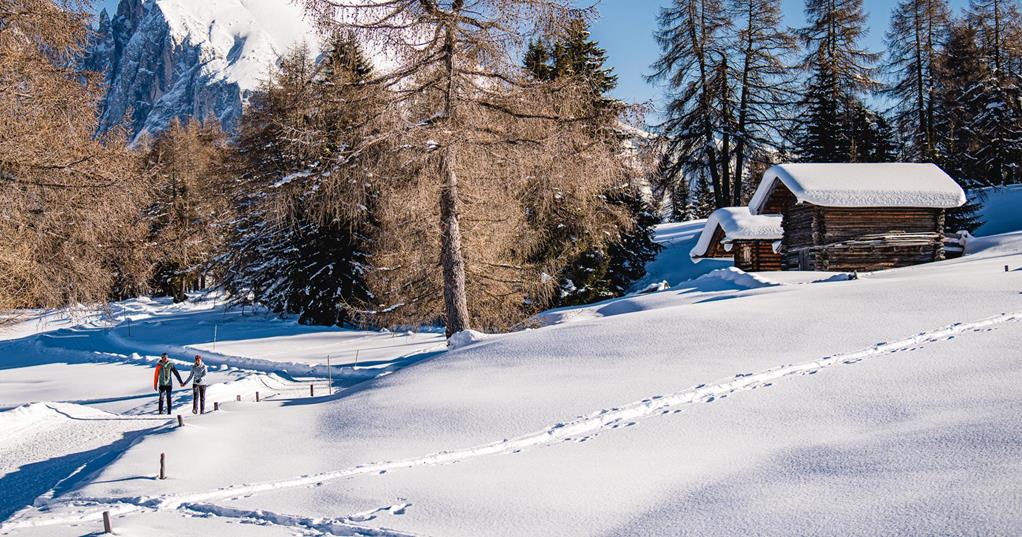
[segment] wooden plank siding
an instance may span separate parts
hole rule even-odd
[[[758,241],[746,240],[733,241],[734,262],[736,267],[746,272],[769,271],[781,271],[781,255],[773,251],[772,245],[773,241],[760,240]]]
[[[764,208],[764,213],[782,214],[783,237],[780,258],[780,270],[872,271],[920,264],[944,259],[943,230],[945,213],[944,209],[892,207],[823,207],[797,201],[793,194],[781,183],[775,180]]]
[[[782,223],[784,229],[782,269],[789,270],[873,271],[925,263],[943,259],[943,227],[944,213],[943,209],[920,208],[843,208],[821,207],[808,204],[791,204],[784,212]]]

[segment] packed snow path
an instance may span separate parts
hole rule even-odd
[[[666,395],[656,395],[637,401],[554,424],[534,433],[469,448],[438,452],[411,459],[370,463],[340,470],[268,482],[236,485],[208,491],[147,497],[101,498],[77,498],[70,502],[48,502],[14,516],[0,527],[4,534],[19,528],[59,525],[74,525],[100,520],[104,510],[118,516],[134,512],[183,510],[304,528],[335,535],[368,535],[395,536],[404,534],[387,530],[374,530],[353,525],[360,515],[327,520],[218,506],[212,502],[251,496],[259,493],[299,487],[319,486],[329,481],[363,475],[384,474],[393,471],[418,467],[443,465],[485,456],[517,453],[524,450],[566,441],[584,441],[601,432],[635,425],[637,420],[651,416],[682,412],[685,406],[724,399],[736,393],[766,388],[787,377],[798,375],[813,375],[825,369],[904,351],[913,351],[933,343],[952,340],[967,332],[990,332],[1001,325],[1022,320],[1022,310],[969,322],[957,323],[891,342],[880,342],[859,351],[831,355],[803,363],[783,365],[760,372],[740,373],[731,378],[697,386]],[[380,509],[403,511],[408,505],[399,505]],[[51,514],[69,510],[74,514]]]

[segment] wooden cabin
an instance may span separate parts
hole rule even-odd
[[[752,215],[781,215],[783,232],[779,251],[783,270],[873,271],[936,261],[944,258],[943,231],[945,210],[963,205],[967,198],[955,181],[935,165],[909,163],[839,164],[784,164],[771,167],[765,174],[749,206]]]
[[[752,215],[747,207],[731,207],[717,210],[709,216],[697,244],[689,253],[694,262],[704,258],[733,259],[736,267],[747,272],[781,270],[781,256],[774,251],[774,243],[782,239],[781,217],[776,215]]]

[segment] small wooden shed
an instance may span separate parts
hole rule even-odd
[[[768,169],[749,204],[752,215],[782,215],[783,236],[780,248],[782,269],[789,270],[871,271],[919,264],[944,259],[943,230],[945,210],[960,206],[966,202],[965,194],[955,181],[935,165],[908,163],[856,164],[835,163],[831,164],[781,164]]]
[[[782,238],[781,216],[775,215],[752,215],[747,207],[730,207],[716,210],[709,216],[697,244],[689,253],[694,262],[704,258],[733,259],[736,267],[747,272],[781,270],[781,256],[774,251],[774,243]]]

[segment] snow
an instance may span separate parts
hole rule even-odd
[[[155,0],[158,7],[162,11],[174,37],[179,41],[201,46],[206,57],[205,70],[231,83],[236,83],[243,92],[257,89],[269,69],[284,54],[296,46],[305,43],[315,52],[320,48],[320,40],[312,21],[307,19],[300,4],[285,0]]]
[[[690,256],[695,260],[705,255],[710,247],[715,231],[719,227],[724,231],[725,237],[723,242],[728,245],[735,240],[775,240],[783,238],[782,218],[777,215],[752,215],[747,207],[730,207],[718,209],[709,216],[697,243],[690,252]]]
[[[1022,362],[1017,351],[1022,329],[1022,231],[976,238],[963,258],[848,277],[839,273],[745,273],[725,263],[697,272],[687,257],[704,222],[661,226],[657,239],[667,247],[650,267],[649,284],[667,280],[667,289],[543,313],[533,328],[502,335],[461,334],[449,351],[403,334],[305,327],[258,312],[237,315],[202,297],[178,305],[156,300],[114,304],[115,318],[17,328],[18,337],[0,343],[0,376],[41,365],[136,367],[161,348],[180,351],[211,347],[211,321],[220,320],[222,338],[209,359],[232,368],[230,377],[212,386],[222,410],[198,417],[186,412],[184,428],[157,416],[100,410],[93,405],[41,402],[0,413],[0,535],[39,536],[98,533],[103,510],[112,512],[117,535],[611,535],[1011,535],[1022,526],[1021,444]],[[346,356],[366,341],[378,343],[376,360],[387,365],[374,376],[335,379],[335,394],[326,393],[320,355]],[[160,453],[168,456],[168,479],[154,479]],[[1022,230],[1022,214],[1010,214],[1002,227]],[[349,359],[336,372],[363,372]],[[131,338],[119,315],[134,317]],[[46,376],[80,375],[50,368]],[[290,373],[264,371],[271,362]],[[443,339],[427,330],[418,337]],[[311,377],[294,378],[294,367]]]
[[[1010,186],[984,188],[976,191],[982,204],[979,215],[983,223],[975,232],[976,236],[994,235],[1017,230],[1018,219],[1022,217],[1022,185],[1008,185]]]
[[[766,171],[749,205],[752,214],[761,214],[776,181],[782,184],[795,195],[798,202],[830,207],[916,207],[951,208],[960,206],[966,202],[965,194],[955,181],[934,164],[904,163],[839,163],[829,164],[802,163],[775,165]]]
[[[661,288],[668,288],[672,285],[691,280],[719,268],[724,268],[734,264],[730,261],[708,259],[696,264],[689,255],[706,224],[706,220],[696,220],[687,222],[662,224],[657,227],[653,240],[664,247],[660,254],[646,266],[646,275],[632,286],[632,292],[642,291],[652,287]],[[660,284],[667,282],[666,287]]]

